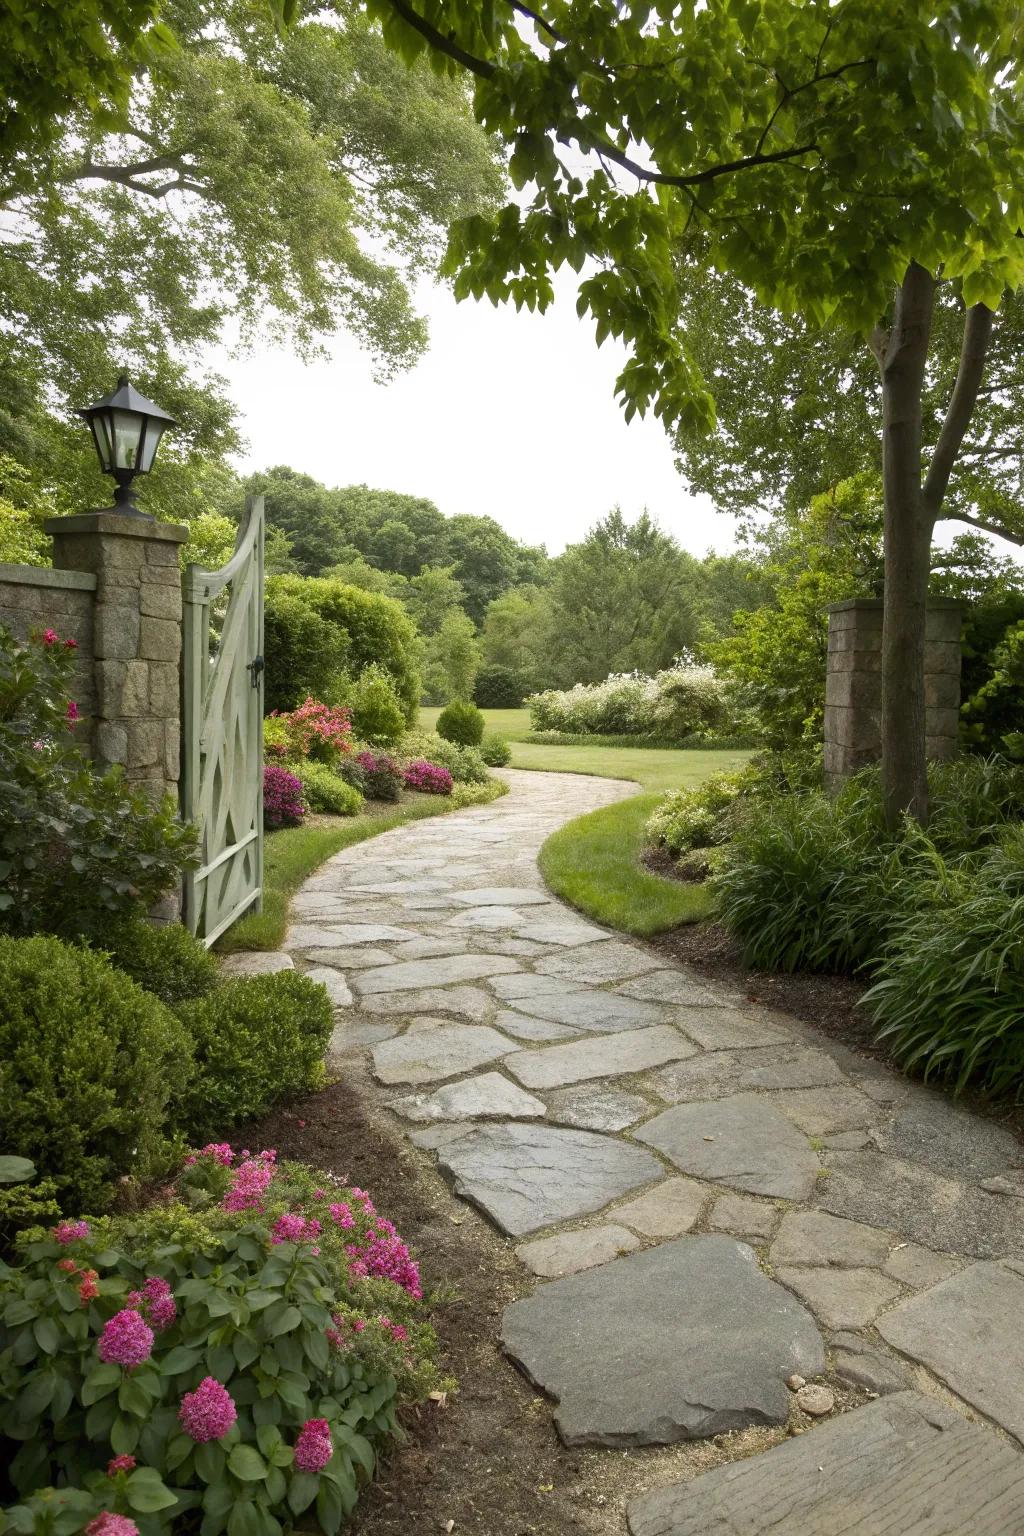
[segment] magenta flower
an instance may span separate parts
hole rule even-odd
[[[79,718],[79,711],[77,703],[73,700],[69,700],[67,706],[66,717],[70,726],[74,724]]]
[[[419,759],[408,764],[404,771],[404,781],[407,788],[416,791],[441,795],[448,795],[452,793],[453,784],[452,775],[448,769],[424,759]]]
[[[51,628],[47,628],[42,635],[42,644],[48,648],[51,647],[57,643],[59,638],[55,630]]]
[[[307,1220],[299,1213],[285,1213],[278,1218],[271,1230],[271,1244],[277,1245],[286,1241],[308,1241],[319,1235],[321,1230],[320,1222],[314,1219]]]
[[[154,1333],[137,1311],[126,1307],[117,1313],[105,1324],[97,1346],[98,1357],[105,1363],[117,1363],[129,1369],[144,1363],[151,1356],[154,1339]]]
[[[182,1426],[194,1441],[201,1443],[221,1439],[231,1428],[237,1417],[237,1410],[233,1399],[225,1387],[213,1377],[207,1376],[194,1391],[184,1395],[179,1410],[178,1418]]]
[[[129,1472],[135,1469],[137,1464],[134,1455],[119,1455],[114,1457],[108,1462],[107,1471],[107,1477],[113,1477],[120,1472]]]
[[[143,1288],[142,1299],[150,1322],[155,1332],[162,1333],[175,1322],[177,1314],[176,1304],[167,1281],[157,1276],[152,1276],[147,1279]]]
[[[324,1419],[309,1419],[303,1424],[294,1449],[294,1465],[301,1470],[313,1473],[320,1473],[332,1458],[333,1448],[328,1421]]]
[[[331,1204],[328,1209],[333,1222],[343,1229],[350,1229],[354,1227],[355,1223],[350,1207],[347,1203],[341,1202]]]
[[[222,1201],[222,1208],[230,1213],[249,1209],[262,1210],[263,1197],[274,1176],[273,1157],[264,1151],[256,1158],[246,1158],[234,1173],[233,1181]]]
[[[225,1167],[230,1167],[233,1161],[234,1155],[231,1145],[226,1143],[209,1143],[201,1149],[199,1155],[211,1158]]]
[[[85,1526],[85,1536],[139,1536],[137,1525],[128,1517],[104,1510]]]
[[[51,1234],[58,1243],[65,1245],[88,1237],[91,1229],[86,1221],[63,1221],[51,1230]]]
[[[274,829],[284,826],[299,824],[306,813],[302,783],[298,778],[279,765],[269,763],[264,767],[263,788],[263,810],[265,826]]]

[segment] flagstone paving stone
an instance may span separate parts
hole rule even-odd
[[[540,1288],[534,1295],[505,1309],[501,1342],[531,1380],[556,1400],[555,1422],[565,1443],[615,1446],[663,1444],[759,1425],[785,1423],[790,1410],[785,1378],[795,1372],[810,1378],[824,1370],[824,1348],[816,1325],[804,1307],[759,1270],[752,1249],[723,1236],[692,1236],[678,1239]]]
[[[322,984],[325,988],[332,1006],[336,1008],[350,1006],[354,1001],[352,993],[343,973],[332,967],[323,965],[310,968],[304,973],[309,980]]]
[[[783,1421],[793,1400],[783,1381],[795,1371],[836,1399],[837,1417],[777,1447],[632,1505],[633,1536],[770,1536],[790,1526],[802,1536],[839,1536],[868,1536],[1024,1536],[1024,1456],[1014,1444],[902,1389],[911,1377],[1024,1440],[1024,1152],[1014,1134],[735,989],[591,923],[551,897],[535,861],[543,839],[571,817],[634,792],[622,781],[510,771],[511,794],[497,803],[391,831],[332,857],[296,895],[286,944],[301,967],[358,997],[338,1008],[326,1066],[394,1113],[393,1124],[504,1232],[520,1244],[524,1277],[540,1290],[505,1313],[510,1350],[554,1400],[564,1437],[621,1446]],[[227,971],[267,966],[266,955],[227,959]],[[829,1328],[829,1381],[813,1383],[826,1366],[819,1329]],[[874,1407],[846,1409],[869,1393],[886,1394]],[[778,1279],[758,1268],[751,1242]]]
[[[814,1187],[820,1165],[805,1136],[764,1099],[753,1095],[740,1095],[716,1102],[679,1105],[643,1125],[636,1133],[636,1138],[657,1148],[682,1171],[748,1192],[794,1200],[806,1200]]]
[[[989,1430],[968,1423],[950,1407],[915,1393],[901,1392],[821,1425],[762,1454],[720,1466],[695,1479],[634,1499],[628,1510],[629,1536],[771,1536],[790,1530],[803,1536],[967,1536],[1013,1536],[1020,1528],[1024,1494],[1024,1459]]]
[[[509,1070],[525,1086],[538,1089],[559,1087],[592,1079],[638,1073],[689,1054],[694,1048],[669,1026],[657,1026],[622,1033],[594,1036],[570,1043],[520,1052],[508,1061]]]
[[[267,952],[257,951],[240,951],[219,958],[220,971],[229,976],[246,976],[272,974],[282,971],[294,969],[294,963],[290,955],[276,951]]]
[[[535,1124],[485,1124],[441,1150],[440,1165],[456,1179],[456,1191],[484,1210],[499,1227],[511,1236],[521,1236],[599,1210],[611,1201],[662,1176],[663,1168],[650,1153],[621,1141],[590,1132]]]
[[[904,1302],[879,1320],[878,1327],[883,1338],[903,1354],[921,1362],[964,1399],[1024,1444],[1024,1332],[1020,1326],[1024,1311],[1024,1277],[997,1263],[979,1263]],[[1018,1513],[1024,1522],[1024,1503]]]

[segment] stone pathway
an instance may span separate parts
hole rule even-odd
[[[510,795],[489,806],[400,828],[338,854],[296,896],[286,948],[298,966],[327,983],[336,1011],[333,1060],[366,1051],[402,1130],[509,1239],[539,1285],[505,1311],[502,1334],[505,1350],[554,1401],[557,1429],[568,1443],[616,1446],[665,1444],[752,1426],[788,1425],[798,1438],[633,1502],[626,1515],[633,1536],[753,1536],[793,1525],[806,1536],[1024,1534],[1024,1150],[1012,1135],[814,1032],[589,923],[546,892],[535,859],[543,839],[568,819],[632,793],[632,785],[578,776],[512,771]]]

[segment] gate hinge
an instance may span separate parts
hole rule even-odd
[[[250,671],[252,687],[257,689],[260,684],[260,676],[265,668],[265,662],[262,655],[257,655],[254,659],[247,664],[246,669]]]

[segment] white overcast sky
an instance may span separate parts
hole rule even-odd
[[[330,360],[306,365],[286,349],[265,348],[242,358],[216,357],[214,363],[227,376],[249,446],[239,465],[245,471],[285,463],[333,486],[360,483],[429,497],[446,513],[490,514],[517,538],[558,553],[618,502],[631,521],[645,508],[693,554],[734,548],[734,522],[689,493],[675,467],[668,439],[653,417],[626,425],[613,386],[624,352],[610,340],[597,349],[591,321],[575,317],[576,275],[567,270],[558,284],[556,304],[543,316],[468,300],[458,305],[445,287],[423,287],[417,299],[431,326],[430,350],[415,368],[387,385],[374,384],[369,359],[347,336],[335,339]]]

